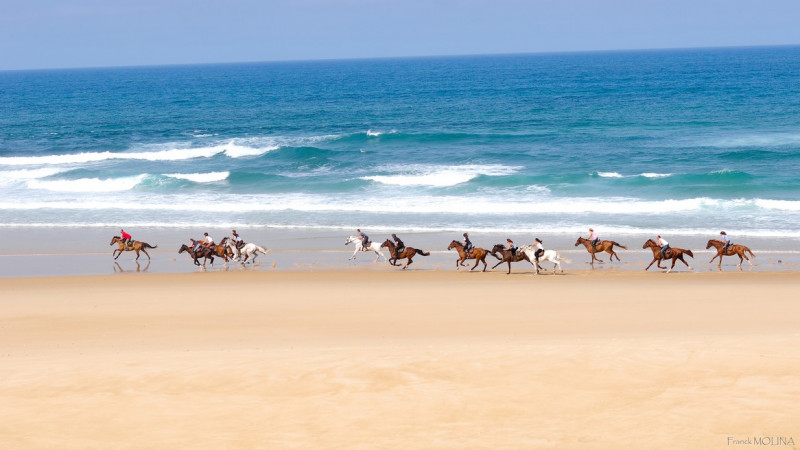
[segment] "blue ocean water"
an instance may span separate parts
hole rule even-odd
[[[0,72],[0,226],[259,227],[582,232],[592,225],[605,231],[715,234],[724,228],[738,235],[798,236],[800,226],[800,47],[751,48],[423,58]]]

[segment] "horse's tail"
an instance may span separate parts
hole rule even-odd
[[[688,250],[684,250],[684,254],[685,253],[691,257],[693,258],[694,256],[692,252],[693,251],[686,249]]]
[[[556,255],[557,259],[567,264],[571,264],[571,261],[567,258],[561,256],[557,251]]]
[[[255,244],[254,245],[254,246],[256,249],[264,254],[266,254],[270,252],[271,251]]]
[[[415,249],[415,252],[423,256],[429,256],[430,254],[430,252],[426,252],[420,249]]]
[[[628,248],[626,246],[619,243],[615,241],[611,241],[613,244],[617,246],[627,250]]]
[[[749,248],[749,247],[744,246],[744,251],[749,253],[752,257],[755,257],[755,255]]]
[[[153,246],[145,242],[142,242],[142,247],[145,248],[153,248],[153,249],[157,248],[157,244],[156,246]]]

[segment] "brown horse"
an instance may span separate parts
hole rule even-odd
[[[110,245],[118,244],[118,248],[112,252],[112,256],[117,255],[113,258],[115,260],[121,255],[123,251],[135,251],[137,255],[135,259],[137,261],[140,255],[140,251],[145,253],[149,261],[150,257],[146,250],[148,248],[157,248],[157,246],[152,246],[147,243],[139,241],[135,241],[130,245],[126,245],[122,238],[119,236],[113,236]]]
[[[596,260],[602,263],[603,261],[596,257],[596,253],[601,252],[606,252],[610,254],[610,262],[613,262],[613,258],[616,256],[617,260],[620,261],[619,257],[614,250],[614,245],[627,250],[627,247],[614,241],[604,240],[597,244],[596,248],[593,246],[591,241],[580,236],[574,245],[576,246],[583,244],[592,257],[591,264]]]
[[[204,258],[202,266],[205,267],[206,260],[210,259],[212,266],[214,261],[214,252],[212,248],[206,247],[202,247],[196,252],[190,247],[184,244],[180,248],[178,254],[183,253],[184,251],[188,253],[190,257],[192,257],[194,261],[194,264],[199,266],[201,265],[198,260],[198,258]]]
[[[475,259],[476,261],[474,266],[469,271],[473,270],[482,262],[484,266],[483,271],[486,272],[487,264],[485,259],[488,252],[482,248],[473,248],[468,256],[464,250],[464,245],[454,239],[446,249],[450,250],[454,248],[457,250],[459,257],[456,261],[456,266],[458,271],[459,266],[466,266],[465,261],[469,259]]]
[[[507,274],[510,274],[511,268],[511,262],[517,262],[525,260],[534,265],[535,265],[529,258],[526,253],[521,249],[517,249],[514,255],[510,250],[505,249],[504,244],[495,244],[490,252],[495,258],[501,260],[491,268],[493,269],[505,262],[508,263],[508,270]],[[498,257],[496,253],[500,253],[502,257]]]
[[[743,260],[747,260],[748,264],[752,267],[752,263],[746,254],[747,252],[753,257],[755,257],[754,253],[746,246],[738,244],[730,245],[723,255],[722,249],[725,244],[721,241],[712,239],[707,242],[706,250],[712,247],[716,247],[717,253],[709,262],[710,264],[715,258],[719,257],[718,267],[720,271],[721,269],[722,256],[733,256],[735,255],[740,257],[740,261],[737,266],[741,271],[741,267]]]
[[[389,262],[393,265],[397,266],[396,262],[398,259],[407,258],[407,261],[403,269],[407,268],[412,262],[412,258],[417,254],[424,256],[428,256],[431,254],[422,250],[407,246],[398,254],[394,243],[387,239],[381,244],[381,248],[386,246],[389,250],[390,254]]]
[[[666,253],[666,259],[672,258],[672,265],[667,271],[668,274],[674,267],[676,261],[679,260],[683,262],[690,270],[693,270],[691,266],[685,261],[683,255],[685,254],[693,258],[693,253],[689,250],[677,248],[669,248]],[[650,248],[653,252],[653,260],[647,267],[645,270],[646,272],[654,262],[657,262],[657,268],[664,269],[667,267],[662,267],[661,264],[662,258],[661,249],[656,242],[651,239],[649,239],[644,243],[642,248]]]
[[[221,242],[213,247],[214,255],[218,257],[223,258],[226,263],[230,260],[232,260],[234,256],[233,251],[225,242],[229,239],[226,235],[221,241]]]

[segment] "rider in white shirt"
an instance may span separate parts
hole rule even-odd
[[[669,243],[659,235],[658,237],[657,235],[657,239],[660,249],[661,247],[661,254],[663,259],[666,259],[666,253],[670,248]]]

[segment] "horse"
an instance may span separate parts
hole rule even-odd
[[[391,258],[389,260],[390,264],[397,266],[396,262],[398,259],[407,258],[407,262],[403,267],[404,270],[413,262],[412,259],[417,253],[423,256],[428,256],[431,254],[422,250],[411,247],[404,247],[403,251],[398,254],[394,243],[388,239],[381,244],[381,248],[386,246],[389,250]]]
[[[475,259],[476,261],[474,266],[469,270],[471,271],[478,266],[481,261],[484,265],[483,272],[486,272],[487,264],[485,259],[488,252],[482,248],[473,247],[469,257],[464,250],[464,245],[454,239],[447,248],[447,250],[456,249],[459,257],[456,261],[456,268],[459,269],[459,266],[466,266],[465,261],[469,259]]]
[[[212,266],[214,262],[214,250],[208,247],[202,247],[195,252],[192,248],[184,244],[180,248],[178,254],[182,253],[185,251],[193,258],[194,264],[199,266],[201,265],[198,260],[201,256],[204,260],[202,266],[205,267],[206,260],[210,259]]]
[[[708,262],[711,263],[715,258],[719,257],[718,269],[721,270],[722,256],[739,256],[740,261],[737,267],[742,271],[742,263],[745,259],[751,267],[753,265],[746,253],[748,253],[753,257],[755,257],[754,253],[746,246],[738,244],[730,245],[727,251],[723,254],[722,249],[725,244],[721,241],[712,239],[707,242],[706,250],[713,246],[717,249],[717,254]]]
[[[226,245],[230,239],[226,236],[227,237],[223,237],[219,244],[215,245],[216,246],[211,247],[214,252],[215,256],[223,258],[226,263],[231,259],[233,259],[234,252]]]
[[[526,260],[532,264],[534,264],[529,258],[527,254],[523,251],[517,251],[513,256],[511,250],[505,249],[503,244],[495,244],[490,252],[495,257],[501,261],[491,268],[493,269],[495,268],[504,262],[508,262],[508,270],[507,274],[510,274],[511,266],[511,262],[518,262],[524,260]],[[503,256],[502,258],[497,256],[498,251]]]
[[[228,240],[224,243],[234,255],[234,259],[239,260],[244,264],[250,259],[250,263],[254,263],[259,251],[265,255],[271,251],[254,243],[248,243],[243,245],[241,249],[237,248],[235,244],[232,240]],[[244,259],[241,261],[241,254],[244,254]]]
[[[352,256],[347,259],[351,260],[355,259],[357,254],[361,251],[373,251],[377,256],[374,262],[377,262],[382,256],[384,260],[388,259],[381,253],[381,246],[376,242],[370,242],[368,246],[364,247],[360,236],[349,236],[344,244],[347,245],[351,243],[355,243],[355,250]]]
[[[676,248],[669,248],[666,253],[666,257],[664,259],[671,259],[672,263],[670,268],[668,268],[667,273],[670,273],[678,259],[682,262],[691,270],[693,269],[684,259],[683,255],[685,254],[693,258],[693,254],[691,250]],[[661,269],[667,269],[661,266],[662,256],[661,249],[657,243],[651,239],[649,239],[643,244],[642,248],[650,248],[653,252],[653,261],[649,264],[645,270],[646,272],[653,263],[657,263],[657,267]]]
[[[620,261],[619,257],[613,248],[615,245],[627,250],[627,247],[614,241],[606,240],[602,241],[594,248],[591,241],[580,236],[574,245],[576,246],[583,244],[592,257],[591,264],[596,260],[602,263],[603,261],[596,257],[596,252],[606,252],[610,254],[610,262],[613,262],[613,259],[616,255],[617,260]]]
[[[152,246],[145,242],[139,241],[135,241],[130,245],[126,245],[122,238],[118,236],[113,236],[110,245],[118,244],[118,248],[112,252],[112,256],[117,255],[113,258],[115,260],[121,255],[123,251],[135,251],[137,255],[135,259],[137,261],[140,255],[140,251],[145,253],[150,261],[150,257],[146,250],[147,248],[151,248],[155,249],[158,246]]]
[[[565,258],[562,258],[557,251],[548,249],[543,252],[540,256],[537,264],[535,255],[536,249],[531,245],[521,246],[519,250],[523,251],[531,262],[536,266],[536,270],[535,274],[538,274],[541,268],[538,263],[549,261],[554,263],[553,274],[557,273],[557,270],[563,273],[563,269],[561,265],[562,260],[567,263],[571,262]]]

